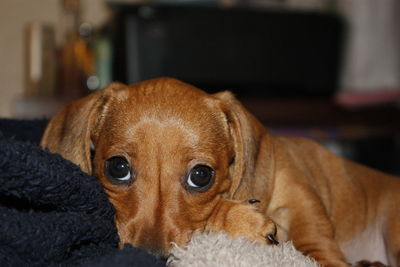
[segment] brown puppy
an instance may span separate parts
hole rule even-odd
[[[224,231],[233,236],[244,236],[251,240],[274,242],[274,225],[267,216],[271,217],[278,226],[279,241],[292,240],[297,248],[326,266],[347,266],[346,262],[364,259],[400,266],[400,181],[390,176],[339,158],[314,142],[306,139],[277,137],[272,135],[228,92],[210,95],[189,85],[173,79],[162,78],[147,81],[129,86],[114,83],[105,89],[68,105],[53,118],[46,129],[41,145],[80,165],[82,169],[100,180],[117,211],[116,222],[122,243],[127,242],[143,247],[162,255],[167,254],[173,241],[182,246],[195,231]],[[251,199],[261,200],[257,210],[246,202]],[[93,153],[89,150],[92,142]]]

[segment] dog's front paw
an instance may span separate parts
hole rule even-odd
[[[365,261],[367,260],[363,260],[358,262],[353,266],[356,267],[387,267],[386,265],[380,262],[374,261],[376,262]]]
[[[256,208],[252,205],[258,202],[255,200],[250,200],[247,202],[238,202],[225,200],[221,200],[215,209],[213,213],[207,222],[206,231],[215,232],[223,231],[232,237],[244,237],[249,240],[270,244],[278,244],[276,236],[276,226],[273,221],[256,210]]]

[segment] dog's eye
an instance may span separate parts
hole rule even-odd
[[[205,165],[197,165],[191,169],[187,177],[187,181],[186,182],[188,187],[195,190],[195,191],[199,191],[201,192],[207,190],[211,185],[214,179],[214,170],[211,168]]]
[[[120,183],[126,183],[132,180],[132,175],[131,168],[129,163],[124,157],[116,156],[117,157],[112,157],[107,160],[105,164],[106,174],[109,179],[113,182]]]

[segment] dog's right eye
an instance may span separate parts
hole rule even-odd
[[[214,176],[215,172],[214,171],[211,167],[204,165],[197,165],[191,169],[187,177],[186,184],[189,189],[199,192],[203,192],[207,190],[212,184],[214,180]]]
[[[117,157],[112,157],[108,159],[105,163],[105,172],[108,178],[112,182],[119,184],[125,184],[130,183],[133,177],[130,164],[129,163],[125,158],[120,156],[115,156]]]

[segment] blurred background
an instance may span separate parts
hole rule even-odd
[[[163,0],[159,1],[117,0],[0,0],[0,117],[22,119],[49,118],[67,102],[102,88],[112,81],[129,83],[160,76],[171,76],[193,84],[211,93],[222,90],[230,90],[275,134],[310,137],[322,143],[337,154],[384,171],[400,175],[400,22],[400,2],[396,0]]]

